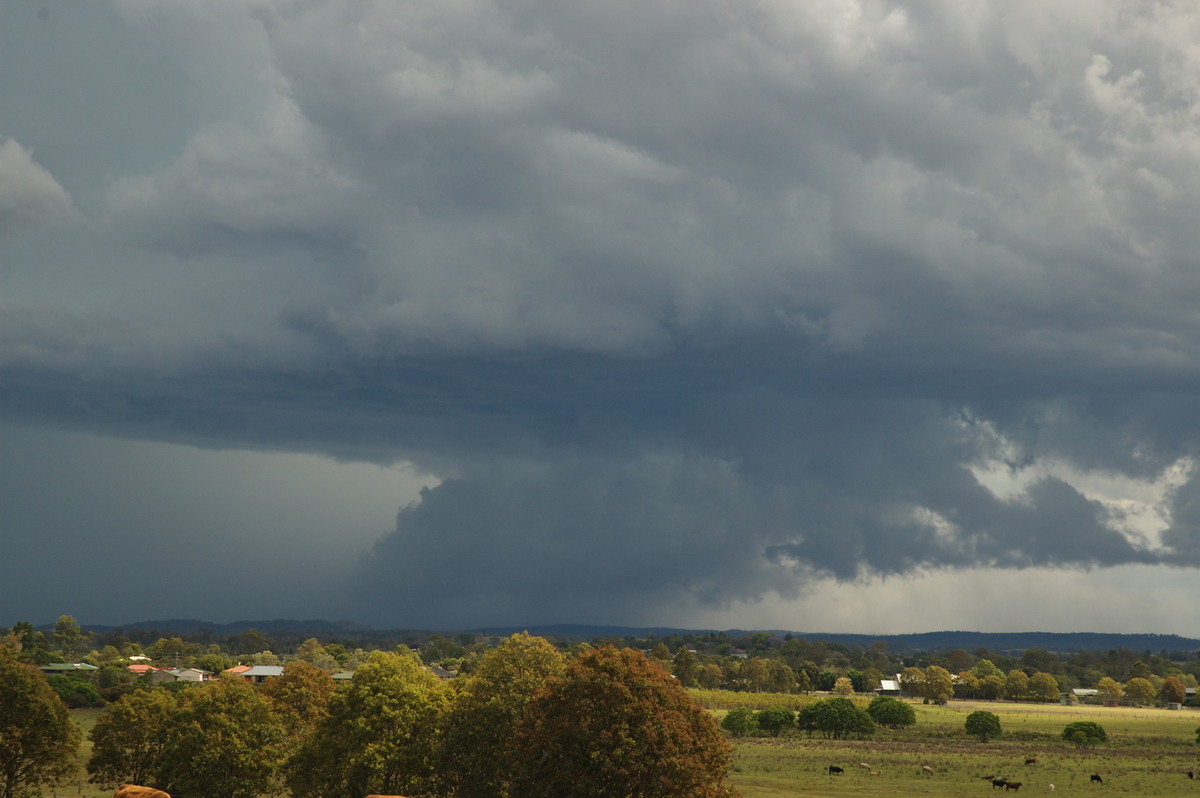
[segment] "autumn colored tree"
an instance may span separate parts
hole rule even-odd
[[[173,723],[173,717],[178,708],[177,692],[152,688],[134,690],[109,705],[97,719],[91,733],[92,752],[87,764],[90,781],[109,790],[125,782],[159,787],[158,775],[166,749],[167,734]]]
[[[849,696],[854,694],[854,689],[850,678],[844,676],[837,679],[832,692],[836,695],[843,696]]]
[[[284,752],[285,729],[269,701],[247,682],[235,676],[227,676],[181,692],[178,707],[173,715],[157,777],[168,792],[212,798],[251,798],[272,792]]]
[[[415,653],[405,649],[394,652],[375,651],[355,672],[348,689],[336,691],[328,703],[328,713],[285,765],[286,780],[295,798],[358,798],[370,794],[394,795],[429,792],[436,776],[443,713],[447,704],[446,687],[423,664]]]
[[[17,660],[14,652],[7,648],[0,648],[0,798],[12,798],[37,793],[40,786],[58,784],[74,773],[76,755],[81,737],[79,727],[73,722],[66,707],[38,670]]]
[[[532,798],[594,798],[600,796],[638,796],[642,798],[681,798],[736,794],[722,784],[731,763],[731,750],[718,728],[715,718],[698,706],[680,684],[638,651],[607,647],[584,651],[568,663],[563,674],[548,681],[545,688],[531,702],[515,736],[520,768],[514,779],[512,794]]]
[[[1159,698],[1166,703],[1175,703],[1182,704],[1186,698],[1186,689],[1183,683],[1177,678],[1173,676],[1168,676],[1163,682],[1159,690]]]
[[[970,713],[965,720],[965,730],[968,734],[976,737],[982,742],[987,742],[990,738],[1001,735],[1001,725],[998,716],[993,713],[981,710]]]
[[[455,680],[445,727],[443,778],[447,791],[454,796],[477,798],[507,795],[515,770],[513,742],[516,726],[521,720],[530,701],[550,678],[562,675],[565,663],[562,653],[544,639],[524,633],[513,635],[484,655],[470,675]]]

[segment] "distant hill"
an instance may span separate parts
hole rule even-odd
[[[437,630],[448,635],[464,632],[476,634],[505,635],[526,631],[535,635],[559,639],[592,640],[598,638],[615,639],[717,634],[735,638],[757,631],[864,648],[883,641],[892,652],[972,650],[982,648],[999,652],[1022,651],[1036,647],[1059,653],[1073,653],[1081,651],[1105,651],[1122,648],[1138,652],[1187,652],[1200,650],[1200,639],[1158,634],[1011,632],[1004,633],[961,631],[945,631],[893,635],[805,632],[778,630],[726,630],[562,624],[534,626],[511,625],[460,630]],[[271,619],[217,624],[192,618],[133,622],[118,626],[86,626],[90,631],[109,632],[117,629],[155,631],[161,634],[181,635],[205,632],[218,636],[232,636],[251,628],[268,635],[314,636],[351,636],[428,635],[434,630],[380,630],[345,621]]]

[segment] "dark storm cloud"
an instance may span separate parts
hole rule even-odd
[[[812,581],[984,566],[1085,568],[1135,563],[1194,564],[1197,331],[1195,77],[1189,33],[1200,25],[1195,13],[1135,4],[703,2],[657,9],[640,4],[260,2],[176,6],[129,0],[112,5],[130,43],[150,38],[168,68],[146,94],[183,93],[197,121],[172,158],[79,186],[93,212],[68,235],[44,239],[16,209],[71,210],[69,152],[40,167],[28,147],[46,132],[29,123],[0,152],[0,174],[24,174],[20,189],[0,183],[0,234],[17,230],[8,263],[17,290],[0,300],[0,405],[8,419],[206,446],[319,452],[347,460],[410,461],[441,478],[364,559],[348,591],[355,611],[380,623],[418,616],[442,623],[643,619],[665,610],[800,595]],[[1123,524],[1122,505],[1089,489],[1089,477],[1115,474],[1153,484],[1173,467],[1188,475],[1164,501],[1161,540]],[[1025,480],[1011,496],[984,485],[984,470]]]

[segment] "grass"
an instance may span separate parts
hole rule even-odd
[[[748,798],[928,795],[932,796],[1011,795],[1011,791],[995,792],[984,776],[1004,777],[1023,784],[1017,795],[1049,794],[1049,784],[1055,784],[1055,795],[1118,795],[1169,798],[1200,795],[1200,782],[1187,779],[1187,771],[1200,771],[1200,747],[1195,743],[1200,711],[953,701],[942,707],[914,703],[918,724],[903,731],[880,730],[871,741],[832,741],[798,734],[777,738],[752,738],[735,741],[734,769],[729,780]],[[1108,743],[1084,751],[1060,739],[1062,728],[1076,719],[1098,721],[1108,733]],[[963,727],[967,714],[980,708],[998,715],[1004,734],[984,744],[966,735]],[[857,765],[868,762],[881,775],[873,777]],[[828,765],[844,767],[845,775],[829,776]],[[1091,783],[1091,773],[1101,774],[1104,784]],[[933,767],[933,775],[922,774],[921,765]],[[1037,764],[1025,766],[1026,758],[1037,758]]]

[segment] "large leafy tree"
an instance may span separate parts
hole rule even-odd
[[[1117,681],[1110,677],[1106,676],[1098,680],[1096,687],[1103,698],[1111,700],[1118,700],[1124,696],[1124,688]]]
[[[722,784],[731,762],[731,749],[720,733],[715,718],[700,708],[676,681],[638,651],[607,647],[585,650],[568,663],[563,674],[548,681],[545,688],[531,702],[515,734],[520,768],[514,780],[512,794],[533,798],[589,798],[601,796],[638,796],[642,798],[684,798],[735,794]]]
[[[372,652],[366,662],[356,669],[349,688],[335,692],[328,703],[328,712],[290,760],[286,768],[288,784],[295,798],[358,798],[370,794],[410,794],[430,791],[435,779],[443,712],[448,702],[443,683],[425,667],[415,653],[406,649],[395,652]]]
[[[1029,678],[1028,687],[1029,694],[1034,697],[1042,700],[1049,701],[1057,699],[1060,694],[1060,690],[1058,682],[1051,674],[1044,672],[1038,672]]]
[[[250,798],[271,792],[282,757],[285,732],[269,701],[241,678],[228,676],[179,693],[179,706],[173,717],[158,777],[170,792],[214,798]]]
[[[758,727],[758,720],[755,712],[747,707],[741,706],[731,710],[721,719],[721,727],[736,737],[742,737],[755,731]]]
[[[1147,678],[1139,677],[1128,679],[1124,686],[1125,697],[1130,700],[1140,705],[1154,702],[1157,693],[1153,685]]]
[[[279,715],[291,739],[295,741],[310,733],[326,715],[328,703],[336,688],[333,678],[326,670],[308,661],[297,660],[287,664],[279,677],[270,679],[261,686],[260,691],[269,701]]]
[[[444,780],[448,791],[457,796],[482,798],[507,794],[515,769],[513,742],[515,730],[529,703],[550,677],[561,676],[565,665],[563,654],[544,639],[523,633],[513,635],[483,656],[471,674],[456,681],[450,710],[447,715],[445,738]]]
[[[0,647],[0,798],[12,798],[36,791],[40,785],[58,783],[74,773],[74,760],[81,737],[79,727],[72,721],[66,707],[39,671],[17,660],[13,651]]]
[[[1029,685],[1029,676],[1023,671],[1015,669],[1010,671],[1007,675],[1005,683],[1005,696],[1011,699],[1023,698],[1028,693]]]
[[[912,725],[916,722],[916,714],[914,709],[906,702],[890,696],[879,695],[875,697],[868,706],[866,710],[876,724],[894,729],[898,729]]]
[[[1177,703],[1182,704],[1186,698],[1186,689],[1183,683],[1177,678],[1173,676],[1169,676],[1164,680],[1159,692],[1159,696],[1162,701],[1169,703]]]
[[[1001,735],[1001,724],[997,715],[988,711],[980,711],[970,712],[965,721],[965,731],[969,734],[976,737],[982,742],[987,742],[990,738]]]
[[[838,739],[869,736],[874,733],[875,726],[871,716],[848,698],[836,697],[819,701],[806,707],[800,711],[797,720],[797,727],[810,733],[816,731],[829,738]]]
[[[795,712],[785,707],[779,706],[765,708],[756,713],[757,726],[773,736],[779,736],[784,730],[795,727]]]
[[[93,746],[87,766],[91,781],[109,789],[125,782],[159,787],[157,777],[166,750],[167,734],[178,708],[177,691],[150,688],[134,690],[110,705],[97,719],[91,734]]]
[[[946,703],[954,694],[953,678],[950,672],[940,666],[930,665],[924,670],[923,693],[929,700],[942,704]]]

